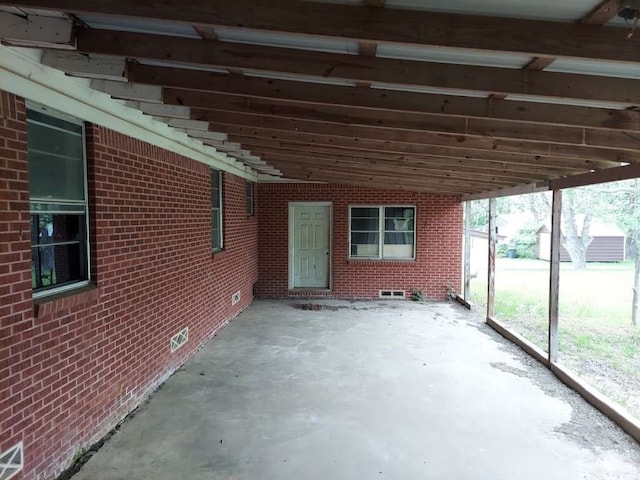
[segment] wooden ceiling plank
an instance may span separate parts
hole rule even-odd
[[[315,148],[281,148],[247,144],[256,153],[267,158],[271,155],[302,156],[318,158],[329,158],[339,160],[357,160],[366,163],[373,163],[377,162],[385,164],[402,165],[421,165],[427,167],[441,168],[453,171],[463,169],[469,172],[515,175],[528,176],[553,177],[565,174],[569,172],[584,172],[590,170],[583,167],[567,167],[563,168],[555,166],[524,165],[516,163],[495,162],[470,158],[459,159],[446,157],[430,156],[415,156],[380,154],[376,152],[358,151],[348,151],[337,149],[331,149],[319,147]]]
[[[580,145],[584,144],[584,129],[577,127],[554,126],[525,123],[504,122],[484,119],[469,119],[422,114],[390,112],[379,113],[375,111],[352,109],[341,114],[332,114],[330,105],[314,109],[289,105],[278,105],[254,102],[236,105],[238,107],[216,104],[221,110],[207,110],[193,109],[193,119],[205,121],[214,121],[224,119],[237,114],[244,115],[248,113],[267,122],[269,118],[310,121],[405,130],[421,131],[446,134],[471,135],[539,142],[553,142]],[[600,146],[618,149],[624,147],[627,136],[611,134],[605,137],[600,135]],[[640,148],[634,144],[630,144],[632,149]],[[619,136],[621,141],[617,141]]]
[[[283,175],[284,178],[303,181],[325,183],[351,185],[361,187],[365,187],[389,190],[407,191],[421,193],[428,193],[440,195],[449,195],[458,198],[464,195],[472,194],[476,190],[468,188],[465,189],[452,187],[446,188],[442,185],[416,186],[409,186],[382,180],[372,181],[368,178],[349,178],[337,177],[331,174],[327,175],[310,173],[308,172],[304,173],[292,171],[287,175]]]
[[[320,106],[339,108],[346,112],[355,107],[379,112],[383,111],[425,113],[441,116],[450,116],[569,126],[582,126],[594,128],[640,131],[640,111],[616,110],[560,105],[547,105],[539,103],[415,93],[374,89],[360,89],[349,87],[244,77],[234,78],[216,78],[211,92],[203,92],[170,88],[164,88],[164,101],[169,104],[193,106],[202,109],[213,108],[222,103],[223,96],[229,97],[225,104],[248,105],[261,99],[283,105],[306,106],[313,108]]]
[[[610,131],[561,126],[551,126],[520,122],[509,122],[487,119],[468,119],[421,114],[389,112],[379,113],[375,111],[352,109],[342,109],[340,114],[334,114],[331,105],[312,108],[293,105],[278,105],[264,101],[228,102],[224,105],[224,99],[215,105],[219,109],[192,109],[192,115],[195,120],[224,122],[230,118],[249,118],[247,123],[239,119],[239,124],[249,125],[259,121],[265,124],[284,119],[321,122],[351,126],[362,126],[458,135],[465,135],[536,142],[546,142],[634,151],[640,150],[640,133],[624,131]]]
[[[581,19],[580,23],[594,25],[603,25],[615,18],[622,4],[622,0],[605,0],[600,4],[591,12]]]
[[[457,145],[461,147],[477,148],[500,151],[504,150],[519,153],[551,154],[551,151],[565,152],[561,156],[575,157],[583,155],[588,152],[595,158],[610,159],[610,154],[617,155],[628,151],[621,149],[584,147],[577,145],[569,145],[554,141],[539,142],[494,138],[484,135],[467,135],[463,134],[408,130],[363,126],[347,124],[338,124],[325,122],[260,116],[227,112],[219,112],[209,123],[224,131],[226,125],[239,127],[289,131],[322,135],[356,138],[366,138],[416,144]],[[637,160],[640,155],[636,150],[631,150],[627,153]]]
[[[418,178],[414,175],[392,177],[386,174],[370,173],[366,171],[350,171],[347,169],[328,167],[313,167],[279,166],[278,168],[286,175],[294,171],[302,174],[311,173],[315,173],[317,177],[321,175],[331,180],[341,177],[346,178],[362,179],[363,183],[377,180],[381,182],[385,182],[399,186],[415,186],[419,187],[426,186],[431,186],[449,189],[454,188],[458,190],[464,190],[474,192],[498,188],[495,183],[478,181],[469,182],[469,181],[433,179],[426,177]],[[510,186],[517,185],[516,182]],[[310,180],[314,179],[307,177]]]
[[[521,181],[513,181],[509,182],[505,181],[478,179],[473,180],[467,178],[449,182],[449,180],[453,180],[453,175],[449,176],[435,175],[430,172],[415,173],[407,172],[397,172],[391,175],[388,171],[366,169],[340,166],[321,166],[297,165],[285,162],[275,162],[273,165],[286,174],[292,170],[303,171],[315,171],[329,173],[367,175],[377,178],[387,178],[392,181],[396,181],[405,184],[410,180],[414,181],[409,184],[418,185],[436,185],[443,182],[447,187],[456,186],[460,186],[465,188],[484,189],[490,189],[503,188],[527,182]],[[464,179],[468,183],[461,183]]]
[[[406,144],[366,139],[351,140],[347,138],[337,138],[338,142],[333,145],[324,145],[311,142],[287,140],[283,141],[260,137],[254,137],[234,135],[234,139],[244,145],[256,148],[277,148],[334,154],[370,156],[374,158],[426,158],[433,157],[450,159],[456,161],[468,160],[494,162],[502,164],[548,168],[590,170],[601,168],[608,168],[619,164],[615,162],[595,161],[586,159],[566,158],[542,155],[498,152],[440,146]]]
[[[63,71],[68,74],[74,76],[121,81],[124,79],[126,64],[125,59],[110,56],[92,55],[80,55],[72,52],[55,50],[45,50],[41,58],[41,64]]]
[[[399,43],[442,46],[528,54],[532,56],[570,57],[624,61],[638,61],[640,54],[634,42],[627,42],[621,28],[547,21],[397,9],[363,8],[359,6],[283,0],[276,2],[269,0],[193,0],[187,3],[182,0],[164,0],[160,6],[155,2],[114,2],[110,0],[21,0],[2,4],[58,10],[76,13],[98,13],[156,19],[212,26],[222,26],[284,32],[294,34],[328,36],[363,41]]]
[[[0,38],[5,44],[17,46],[50,48],[69,49],[75,49],[74,38],[74,27],[72,21],[67,18],[63,18],[31,15],[25,17],[6,12],[0,12]]]
[[[77,43],[78,52],[146,59],[163,59],[196,65],[240,69],[250,69],[290,74],[308,75],[335,79],[410,86],[465,90],[472,92],[484,92],[578,99],[582,100],[612,102],[628,105],[640,104],[640,94],[633,79],[477,66],[425,62],[340,54],[235,43],[212,42],[183,38],[134,33],[79,29]],[[215,83],[212,72],[145,65],[133,63],[127,70],[127,78],[133,82],[206,91],[210,91]]]
[[[344,136],[344,132],[337,135],[303,132],[292,130],[281,130],[272,128],[252,127],[212,123],[210,128],[227,132],[230,136],[255,137],[268,138],[285,141],[300,141],[334,146],[343,145],[349,147],[365,145],[372,142],[381,145],[388,145],[387,149],[401,149],[406,153],[422,150],[426,147],[433,149],[434,146],[447,147],[451,149],[461,148],[467,150],[475,150],[487,152],[541,155],[574,159],[578,163],[588,161],[595,165],[610,166],[612,162],[638,163],[638,154],[634,152],[618,151],[607,149],[595,149],[588,147],[571,146],[500,140],[491,140],[470,137],[457,139],[435,134],[423,134],[416,139],[418,143],[411,143],[398,139],[402,136],[389,135],[385,138],[384,132],[377,134],[374,138],[353,136]]]
[[[465,166],[456,168],[442,166],[425,163],[408,163],[358,158],[322,156],[315,156],[306,154],[264,153],[263,157],[269,163],[274,165],[279,162],[286,162],[294,164],[317,166],[330,165],[369,169],[370,172],[379,171],[394,175],[401,173],[406,173],[418,175],[425,174],[433,175],[433,178],[444,178],[451,177],[458,179],[476,180],[480,179],[513,182],[523,182],[535,180],[540,180],[558,177],[558,175],[526,174],[519,174],[502,170],[500,171]]]

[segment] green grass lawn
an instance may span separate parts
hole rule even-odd
[[[629,408],[635,415],[640,417],[640,400],[630,399],[627,391],[635,384],[640,385],[640,328],[631,328],[631,310],[633,275],[633,264],[629,262],[614,264],[589,264],[587,270],[574,271],[569,263],[561,265],[560,284],[559,353],[560,361],[575,369],[611,397]],[[541,260],[498,259],[496,263],[496,317],[542,348],[547,351],[548,317],[549,263]],[[483,304],[486,298],[486,272],[479,272],[478,277],[472,280],[472,302]],[[625,383],[625,389],[617,389],[615,383]]]

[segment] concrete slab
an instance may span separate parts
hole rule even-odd
[[[614,479],[633,480],[640,478],[640,446],[529,357],[472,318],[472,314],[453,304],[424,305],[401,301],[377,302],[313,301],[331,309],[305,311],[292,307],[297,301],[257,301],[209,343],[91,458],[74,480],[152,479],[227,480],[381,479],[522,480]]]

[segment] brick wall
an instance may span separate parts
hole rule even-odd
[[[444,299],[447,293],[446,286],[451,285],[460,292],[462,243],[462,205],[458,197],[395,191],[383,191],[360,187],[336,185],[282,183],[259,184],[258,200],[259,234],[259,280],[257,286],[257,295],[269,297],[279,297],[288,295],[288,202],[333,202],[333,247],[332,262],[333,288],[332,295],[336,297],[357,298],[377,297],[379,289],[397,289],[409,292],[414,288],[422,290],[429,299]],[[357,204],[382,205],[416,205],[416,261],[349,260],[348,206]]]
[[[26,464],[21,479],[54,479],[80,449],[96,441],[151,392],[222,326],[252,301],[252,289],[257,277],[257,217],[246,217],[246,181],[225,173],[224,177],[224,202],[225,252],[211,255],[210,184],[209,167],[95,125],[87,127],[92,276],[98,288],[33,306],[31,287],[30,236],[25,101],[1,92],[0,135],[0,336],[0,452],[23,440]],[[185,326],[189,327],[189,343],[170,354],[169,338]],[[242,301],[231,307],[231,295],[240,289]]]

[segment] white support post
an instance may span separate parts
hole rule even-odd
[[[488,252],[488,276],[487,299],[487,318],[493,318],[495,313],[495,268],[496,246],[497,227],[496,224],[496,198],[489,198],[489,213]]]
[[[463,297],[466,302],[470,302],[470,297],[471,293],[470,289],[471,275],[470,267],[471,249],[471,202],[464,202],[464,235],[463,270],[464,280]]]
[[[549,303],[549,320],[548,345],[549,360],[552,364],[558,360],[558,326],[559,304],[559,272],[560,262],[561,228],[562,196],[562,190],[553,190],[551,237],[550,272]]]

